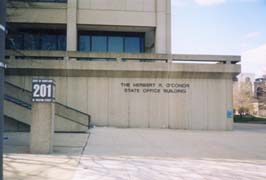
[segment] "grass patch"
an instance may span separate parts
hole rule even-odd
[[[235,115],[234,118],[234,122],[239,123],[251,123],[262,124],[266,124],[266,118],[253,116],[251,115],[245,115],[241,116],[239,115]]]

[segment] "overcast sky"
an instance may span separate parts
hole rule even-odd
[[[173,53],[203,54],[242,55],[242,72],[249,72],[254,73],[259,77],[262,73],[266,74],[266,0],[172,0],[172,18],[173,24],[172,28],[173,48]]]

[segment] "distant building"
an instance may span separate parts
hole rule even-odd
[[[258,115],[262,116],[266,116],[266,78],[264,77],[260,78],[257,78],[254,83],[254,94],[258,101]]]

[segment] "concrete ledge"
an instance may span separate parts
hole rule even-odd
[[[213,62],[217,62],[231,64],[236,64],[236,63],[241,61],[241,57],[240,56],[230,55],[207,55],[185,54],[165,54],[143,53],[103,53],[89,52],[67,51],[37,51],[29,50],[17,51],[7,50],[6,52],[6,56],[14,57],[18,56],[22,56],[30,58],[30,57],[34,57],[34,59],[39,59],[35,57],[39,57],[44,58],[50,57],[49,58],[55,57],[57,58],[59,57],[63,59],[82,58],[90,58],[109,59],[107,58],[118,60],[118,59],[133,60],[152,60],[152,62],[159,60],[166,62],[166,61],[170,60],[170,62],[175,61],[180,61]]]
[[[219,78],[223,77],[227,78],[231,78],[235,76],[241,72],[241,66],[237,64],[192,64],[182,63],[178,64],[174,63],[157,63],[135,62],[111,62],[79,61],[74,60],[72,61],[63,61],[57,60],[53,61],[39,60],[7,60],[8,67],[6,70],[6,75],[26,75],[35,76],[39,75],[46,76],[70,76],[77,77],[81,76],[88,77],[145,77],[152,78],[156,77],[165,78],[185,78],[183,77],[192,78]]]

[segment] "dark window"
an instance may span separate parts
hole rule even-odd
[[[115,36],[109,36],[108,43],[108,51],[111,52],[123,52],[124,50],[123,41],[123,37]]]
[[[26,33],[25,32],[23,41],[24,43],[24,49],[26,50],[30,50],[39,49],[39,36],[38,34]]]
[[[107,52],[107,37],[105,36],[92,36],[91,38],[92,46],[91,48],[92,52]]]
[[[57,50],[66,50],[66,36],[61,34],[57,35]]]
[[[8,35],[7,41],[6,43],[7,49],[23,49],[23,46],[24,38],[23,34],[10,34],[12,35]]]
[[[56,37],[57,39],[56,35],[50,34],[45,34],[41,36],[41,49],[44,50],[56,50],[57,48],[57,41]]]
[[[83,31],[79,32],[79,48],[77,48],[81,51],[102,52],[124,52],[137,53],[144,52],[144,33],[138,33],[116,32],[104,32],[86,31]]]
[[[79,36],[79,50],[82,51],[90,51],[91,47],[90,45],[91,43],[90,38],[91,40],[91,37],[87,35],[83,35]]]
[[[126,52],[135,53],[139,53],[141,48],[140,47],[140,38],[134,37],[126,37],[125,40],[125,50]]]
[[[49,30],[27,30],[23,29],[25,30],[19,30],[15,32],[9,32],[8,36],[7,37],[7,49],[31,50],[65,50],[66,48],[66,38],[65,31]]]

